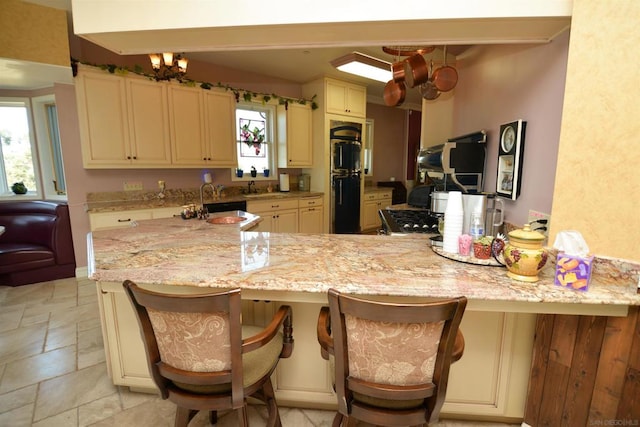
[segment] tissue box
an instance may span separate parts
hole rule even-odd
[[[592,267],[594,256],[587,257],[583,257],[565,254],[564,252],[559,252],[557,256],[555,279],[555,284],[561,286],[583,291],[587,291],[591,279]]]

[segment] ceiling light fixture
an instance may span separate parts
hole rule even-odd
[[[164,80],[169,80],[174,78],[181,82],[186,75],[187,67],[188,63],[188,59],[179,54],[175,55],[175,59],[173,53],[167,52],[168,53],[156,54],[149,54],[150,61],[157,81]]]
[[[357,52],[353,52],[331,61],[332,66],[341,71],[361,76],[367,78],[385,83],[392,79],[391,63]]]

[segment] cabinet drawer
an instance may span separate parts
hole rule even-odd
[[[249,213],[270,211],[288,209],[298,209],[298,199],[274,199],[276,200],[252,201],[247,202],[247,209]]]
[[[147,210],[143,211],[137,210],[139,211],[127,211],[103,213],[95,213],[89,215],[91,231],[108,228],[119,228],[131,226],[132,222],[139,220],[152,219],[152,210]]]
[[[317,196],[319,197],[304,197],[299,199],[299,208],[315,207],[322,206],[323,204],[322,197]]]

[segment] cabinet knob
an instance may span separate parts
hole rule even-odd
[[[128,158],[130,161],[131,157],[132,156],[127,156],[127,160]]]
[[[133,156],[133,159],[136,160],[137,158],[137,156]]]

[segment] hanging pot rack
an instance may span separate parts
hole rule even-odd
[[[410,59],[418,54],[421,57],[426,54],[433,52],[437,46],[383,46],[382,49],[385,53],[395,56],[396,62],[392,64],[393,79],[385,86],[384,96],[385,102],[388,106],[400,106],[404,100],[404,96],[400,96],[398,91],[400,86],[405,90],[406,79],[410,72],[413,71]],[[443,66],[434,72],[433,68],[434,62],[432,58],[430,61],[430,69],[424,81],[414,82],[419,84],[409,85],[409,87],[417,87],[424,99],[430,100],[434,100],[440,96],[441,92],[447,92],[453,89],[457,83],[457,72],[454,67],[447,65],[446,57],[447,47],[444,45],[444,51]],[[438,85],[434,84],[434,78],[439,73],[445,75],[444,70],[450,74],[455,74],[455,78],[447,76],[448,80],[445,87],[441,81],[438,82],[443,90],[438,89]],[[424,70],[420,69],[415,71],[424,74]],[[425,59],[421,58],[420,65]],[[419,62],[414,60],[413,63],[416,64]]]

